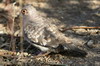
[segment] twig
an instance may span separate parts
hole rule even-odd
[[[100,27],[68,27],[70,28],[64,28],[59,30],[62,32],[63,32],[67,30],[78,29],[100,29]]]
[[[45,65],[56,66],[68,66],[70,65],[62,64],[52,64],[49,63]]]
[[[15,53],[17,52],[14,52],[6,50],[0,50],[0,56],[3,56],[8,57],[9,56],[10,57],[18,55]]]
[[[23,25],[22,20],[22,16],[20,16],[20,29],[21,33],[20,44],[21,42],[20,47],[22,53],[23,51]],[[21,0],[19,0],[20,7],[22,8],[22,5],[23,1]]]
[[[31,57],[34,58],[35,58],[47,56],[51,53],[49,52],[39,55]]]

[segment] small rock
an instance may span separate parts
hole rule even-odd
[[[0,37],[0,41],[4,42],[6,40],[2,37]]]
[[[25,58],[27,55],[28,57],[28,53],[24,53]]]
[[[98,31],[99,30],[94,29],[96,30],[88,30],[88,32],[92,35],[96,34]]]
[[[0,31],[0,34],[3,34],[4,32],[5,31]]]
[[[76,33],[84,35],[87,35],[88,34],[86,30],[84,29],[79,29],[75,30],[76,32]]]
[[[93,39],[92,41],[91,39],[89,42],[88,40],[88,44],[87,42],[88,47],[92,48],[94,43]]]

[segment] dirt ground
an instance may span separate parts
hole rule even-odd
[[[100,66],[100,29],[77,29],[67,30],[64,32],[69,39],[76,45],[81,49],[85,50],[87,52],[87,56],[86,57],[82,57],[78,56],[77,57],[73,57],[73,55],[69,55],[65,52],[66,53],[57,54],[53,54],[53,53],[47,56],[43,56],[39,57],[36,56],[39,51],[40,53],[40,50],[30,45],[28,42],[24,41],[23,46],[23,54],[21,53],[20,48],[20,26],[20,22],[21,22],[19,18],[20,10],[21,8],[18,3],[12,8],[12,2],[10,5],[6,6],[2,3],[0,3],[0,40],[0,66],[37,66]],[[28,0],[30,1],[25,0],[28,2],[24,2],[24,4],[28,3],[33,5],[39,12],[44,17],[54,24],[60,29],[63,27],[64,28],[77,26],[84,27],[82,26],[89,27],[100,27],[100,1],[98,0],[91,0],[87,1],[83,0],[79,1],[80,0],[52,0],[44,0],[34,1]],[[10,45],[11,37],[9,34],[9,30],[7,26],[7,25],[9,22],[10,17],[11,17],[13,16],[15,21],[14,20],[15,25],[14,28],[15,28],[14,35],[14,42],[16,45],[16,52],[12,52],[11,49]],[[8,10],[12,9],[12,11],[8,12],[6,10],[10,11]],[[12,12],[14,9],[14,13]],[[9,7],[11,8],[8,8]]]

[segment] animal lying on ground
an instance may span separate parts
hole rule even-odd
[[[29,5],[25,5],[22,9],[21,11],[23,18],[23,28],[24,36],[25,40],[29,42],[31,44],[39,49],[43,52],[52,52],[57,53],[62,52],[66,50],[70,52],[75,53],[75,55],[80,55],[85,56],[88,54],[83,50],[79,49],[78,47],[74,45],[75,44],[71,42],[69,38],[64,35],[63,33],[58,30],[57,26],[54,26],[56,25],[50,23],[47,19],[40,15],[36,9],[36,7],[35,9],[32,5],[28,4]]]

